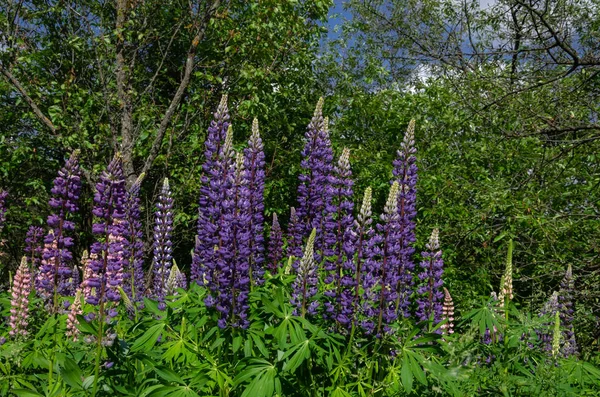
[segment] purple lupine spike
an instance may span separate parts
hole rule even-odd
[[[106,302],[118,302],[120,298],[119,288],[122,283],[123,267],[126,266],[127,259],[124,255],[124,247],[128,244],[125,235],[127,226],[125,220],[125,209],[126,189],[121,157],[118,153],[100,176],[94,197],[95,206],[93,212],[97,220],[92,227],[92,231],[96,238],[90,249],[90,260],[87,271],[86,286],[91,289],[90,294],[86,296],[87,303],[100,306],[100,318],[107,312],[110,318],[117,313],[113,310],[104,311]]]
[[[293,291],[291,301],[292,305],[296,307],[294,313],[303,317],[307,314],[315,316],[319,303],[314,297],[317,293],[318,283],[318,270],[314,252],[314,244],[316,236],[316,229],[313,229],[307,241],[304,253],[297,266],[297,272],[296,277],[292,285]]]
[[[252,134],[248,142],[248,147],[244,150],[246,187],[249,191],[249,206],[250,216],[249,221],[250,239],[249,243],[250,249],[250,279],[252,284],[260,285],[263,283],[264,269],[264,195],[265,173],[265,157],[263,149],[263,144],[259,132],[258,120],[255,118],[252,125]]]
[[[423,270],[418,276],[422,283],[417,290],[419,297],[417,301],[418,308],[416,314],[420,322],[433,320],[432,327],[441,322],[443,311],[443,304],[444,294],[442,290],[443,282],[442,278],[443,272],[443,264],[442,253],[439,242],[439,231],[436,227],[432,233],[428,243],[426,245],[427,251],[422,252],[423,261],[420,264]]]
[[[163,184],[156,206],[155,218],[153,250],[154,254],[152,267],[154,276],[153,289],[153,296],[159,303],[159,309],[164,310],[165,306],[164,301],[165,297],[168,293],[167,288],[167,282],[172,264],[172,245],[171,236],[173,228],[173,198],[172,200],[168,179],[165,178]]]
[[[332,199],[332,191],[329,187],[333,171],[333,156],[327,123],[322,114],[323,98],[320,98],[306,133],[306,142],[302,152],[303,159],[301,165],[303,171],[299,177],[300,183],[298,189],[298,206],[296,210],[299,222],[294,224],[293,236],[292,241],[301,241],[308,236],[312,229],[316,229],[315,247],[316,259],[319,263],[322,258],[333,255],[332,247],[335,243],[335,236],[334,232],[335,224],[332,213],[326,210]],[[301,244],[295,244],[288,249],[288,254],[298,258],[302,255]]]
[[[276,274],[280,263],[283,258],[283,240],[282,231],[276,213],[273,213],[273,219],[270,234],[269,244],[268,249],[269,269],[272,274]]]
[[[29,298],[32,288],[32,283],[31,272],[27,262],[27,258],[23,257],[15,275],[13,280],[13,284],[10,292],[11,296],[11,305],[9,323],[10,330],[8,334],[12,337],[27,336],[28,332],[27,330],[29,314]]]
[[[290,211],[290,216],[288,225],[287,238],[287,250],[286,252],[288,257],[294,256],[298,259],[298,251],[302,251],[302,226],[299,219],[295,208],[291,206]]]
[[[221,228],[221,237],[222,243],[219,252],[220,267],[219,272],[219,280],[220,288],[216,297],[217,303],[216,308],[222,313],[218,325],[223,328],[227,323],[233,327],[245,328],[250,324],[247,318],[248,304],[248,295],[250,291],[250,259],[251,255],[250,238],[251,232],[249,228],[251,215],[250,208],[250,192],[247,186],[247,181],[245,177],[244,158],[243,154],[238,153],[236,158],[235,167],[230,190],[224,203],[224,211],[223,224]]]
[[[221,204],[227,189],[225,185],[228,181],[223,174],[227,172],[228,160],[223,157],[223,147],[230,124],[227,103],[227,94],[223,96],[208,129],[208,133],[205,143],[205,161],[202,167],[203,172],[201,180],[197,237],[191,268],[191,279],[201,285],[213,284],[214,272],[216,265],[215,249],[219,244],[219,232],[218,228],[222,213]]]
[[[72,295],[77,287],[72,285],[73,271],[72,261],[73,257],[71,250],[74,244],[73,238],[67,235],[73,233],[75,229],[75,223],[69,220],[69,216],[77,212],[78,208],[77,202],[81,191],[81,178],[78,160],[79,151],[74,151],[65,165],[59,172],[51,191],[52,197],[49,201],[49,205],[55,212],[48,217],[47,222],[50,229],[44,240],[46,244],[43,251],[44,262],[40,268],[40,278],[43,282],[38,286],[45,291],[40,295],[48,297],[54,297],[53,309],[54,313],[58,308],[58,295]]]
[[[400,148],[397,153],[397,158],[393,163],[394,167],[393,171],[394,179],[400,185],[399,189],[397,210],[399,215],[399,231],[400,261],[396,287],[398,316],[409,317],[409,298],[413,281],[411,274],[415,266],[412,257],[415,251],[414,246],[415,241],[416,195],[417,173],[415,140],[414,135],[415,121],[411,119]]]
[[[26,235],[25,244],[25,250],[29,267],[32,273],[32,277],[35,281],[35,291],[40,289],[37,284],[37,273],[39,269],[43,250],[43,242],[44,232],[41,227],[34,226],[30,226]]]
[[[389,325],[397,318],[397,314],[395,306],[397,295],[395,287],[397,284],[397,273],[400,263],[399,253],[400,249],[398,235],[399,227],[398,222],[397,199],[399,192],[399,186],[398,182],[394,182],[392,186],[381,218],[381,222],[377,225],[377,233],[373,238],[371,243],[375,255],[373,256],[376,260],[369,262],[370,270],[376,281],[376,285],[378,289],[376,293],[376,301],[372,303],[374,311],[376,324],[376,334],[379,338],[385,333],[390,331]]]
[[[454,334],[454,305],[453,300],[448,290],[444,286],[444,301],[442,311],[442,318],[445,322],[440,328],[442,329],[442,333],[446,335]]]
[[[364,316],[363,308],[370,308],[362,304],[375,298],[368,299],[367,295],[372,291],[374,284],[374,279],[367,271],[369,267],[367,261],[370,260],[372,251],[369,247],[369,243],[372,241],[374,233],[372,226],[372,210],[371,206],[372,198],[372,189],[368,186],[364,193],[362,204],[356,220],[351,230],[355,253],[354,257],[351,263],[347,262],[345,267],[346,273],[343,279],[343,284],[346,288],[342,294],[343,309],[338,319],[343,325],[344,321],[339,318],[355,319],[354,324],[360,323],[363,329],[368,333],[373,332],[374,324],[371,320],[373,313]],[[351,306],[347,304],[347,293],[351,294],[350,298],[352,302]]]
[[[326,262],[325,269],[327,273],[324,281],[327,286],[324,295],[330,299],[325,303],[326,316],[336,319],[341,325],[347,327],[351,325],[349,314],[352,310],[353,301],[352,296],[353,291],[349,291],[347,287],[352,287],[355,271],[353,259],[355,251],[352,228],[354,224],[353,210],[354,204],[352,200],[353,192],[352,172],[350,166],[349,158],[350,152],[346,147],[340,157],[330,184],[332,200],[328,205],[327,212],[333,214],[335,239],[333,247],[335,260]]]
[[[144,254],[144,239],[141,220],[140,199],[139,194],[142,182],[145,176],[142,172],[127,192],[125,203],[125,224],[127,225],[124,236],[127,242],[124,250],[124,254],[127,259],[126,264],[123,270],[123,289],[132,302],[141,302],[144,292],[144,274],[143,270]]]
[[[544,316],[548,316],[550,318],[554,316],[556,312],[558,312],[560,308],[559,302],[558,291],[554,291],[539,313],[540,317]],[[550,353],[552,350],[552,334],[548,331],[551,327],[551,323],[546,323],[545,326],[548,329],[544,330],[537,330],[536,332],[540,341],[541,348],[545,351]]]
[[[560,314],[560,322],[564,330],[563,335],[564,343],[560,353],[565,357],[568,357],[574,355],[578,355],[578,349],[575,337],[573,322],[573,315],[574,311],[573,306],[574,282],[571,265],[569,264],[563,280],[561,282],[558,294],[558,306]]]
[[[3,228],[6,220],[6,214],[7,210],[6,199],[8,195],[8,191],[0,190],[0,230],[1,232]]]

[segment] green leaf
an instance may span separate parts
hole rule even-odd
[[[64,366],[60,369],[60,373],[62,377],[66,384],[76,389],[82,389],[82,374],[80,369],[75,361],[70,358],[66,358],[64,362]]]
[[[413,383],[413,375],[411,371],[409,361],[407,356],[405,355],[403,359],[401,370],[401,377],[403,386],[406,393],[410,393],[412,391]]]
[[[160,323],[151,327],[141,336],[135,341],[131,348],[132,353],[133,352],[141,351],[145,352],[149,352],[155,344],[164,328],[166,324]]]

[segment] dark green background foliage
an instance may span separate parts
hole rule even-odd
[[[245,145],[253,116],[259,119],[267,160],[266,213],[277,212],[286,223],[289,206],[294,204],[303,134],[318,96],[326,96],[324,114],[329,115],[335,153],[349,146],[357,199],[368,185],[373,187],[377,213],[382,209],[391,176],[391,164],[410,118],[415,118],[419,168],[417,246],[419,252],[433,227],[440,227],[446,267],[445,282],[453,294],[459,312],[465,313],[497,287],[503,269],[504,247],[510,237],[515,241],[515,298],[524,310],[536,313],[571,263],[577,282],[575,331],[586,356],[598,351],[600,300],[600,196],[600,173],[598,113],[600,78],[598,1],[572,2],[501,0],[486,8],[467,0],[461,8],[449,0],[351,1],[336,5],[341,30],[333,35],[331,1],[228,1],[191,4],[183,1],[110,2],[82,1],[70,4],[41,1],[21,2],[2,0],[0,4],[0,186],[10,191],[8,221],[3,233],[2,286],[19,262],[28,225],[43,225],[48,212],[48,193],[52,179],[70,151],[80,149],[87,174],[77,242],[79,253],[90,244],[92,185],[115,151],[125,152],[131,179],[143,170],[149,157],[153,157],[142,189],[147,235],[151,231],[152,207],[161,177],[169,176],[174,191],[176,260],[184,270],[188,267],[195,229],[198,188],[207,125],[222,93],[228,93],[237,146]],[[186,74],[185,65],[196,36],[203,31],[193,53],[189,80],[172,116],[165,116]],[[541,14],[538,8],[547,3],[551,5]]]

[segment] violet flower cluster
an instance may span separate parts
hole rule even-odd
[[[334,231],[335,235],[333,248],[334,260],[326,261],[325,269],[326,273],[325,279],[326,289],[324,295],[328,298],[325,304],[326,316],[334,319],[347,328],[350,324],[353,302],[353,293],[350,289],[353,285],[353,279],[355,272],[354,260],[355,244],[353,240],[354,235],[352,231],[354,224],[353,210],[355,205],[352,200],[353,192],[352,172],[350,166],[349,158],[350,152],[346,147],[340,157],[329,185],[331,200],[328,205],[327,212],[332,214],[335,225]]]
[[[124,231],[124,236],[126,240],[123,254],[126,259],[126,263],[123,272],[123,278],[122,283],[123,289],[128,297],[133,302],[140,302],[144,294],[144,274],[143,270],[144,254],[144,246],[139,194],[142,181],[145,175],[142,173],[127,191],[124,205],[125,215],[125,222],[127,226]]]
[[[573,303],[573,296],[575,288],[571,265],[569,264],[563,280],[561,282],[558,297],[559,308],[561,324],[564,330],[564,344],[561,350],[561,352],[564,357],[568,357],[574,355],[578,355],[578,350],[573,325],[573,316],[574,312]]]
[[[205,142],[204,163],[202,167],[202,171],[199,204],[199,213],[196,244],[191,267],[191,279],[201,285],[214,285],[216,281],[216,255],[219,245],[219,236],[222,217],[222,204],[225,199],[230,181],[229,174],[232,168],[232,159],[230,153],[224,154],[223,149],[230,123],[227,105],[227,96],[224,94],[214,115],[214,119],[210,124]]]
[[[38,291],[42,297],[47,298],[54,296],[53,310],[57,309],[57,295],[72,295],[79,284],[79,275],[77,269],[72,268],[73,256],[71,250],[74,244],[73,238],[67,234],[74,233],[75,223],[69,219],[69,216],[79,211],[77,203],[81,189],[81,178],[78,161],[78,152],[75,151],[58,174],[51,191],[52,197],[48,203],[55,212],[48,217],[47,222],[50,229],[44,240],[45,244],[38,276]]]
[[[303,157],[301,164],[303,171],[299,177],[300,183],[298,190],[298,205],[296,212],[299,222],[293,224],[294,230],[289,231],[293,234],[293,243],[288,250],[288,254],[298,258],[302,255],[301,242],[310,234],[312,229],[316,229],[315,248],[316,258],[319,263],[322,258],[333,255],[333,247],[335,243],[334,223],[331,203],[333,191],[329,188],[333,174],[333,156],[327,122],[322,116],[323,98],[320,98],[306,133],[306,143],[301,153]]]
[[[9,321],[9,333],[10,337],[27,336],[29,331],[27,330],[29,314],[29,299],[32,289],[32,282],[31,271],[27,263],[27,258],[23,257],[14,277],[12,287],[10,292],[11,298],[11,305]]]
[[[443,264],[442,253],[439,242],[439,229],[434,229],[429,240],[428,244],[426,244],[427,251],[422,252],[423,260],[420,265],[423,270],[418,276],[422,284],[418,287],[417,292],[420,295],[417,300],[418,308],[416,312],[419,321],[433,321],[432,326],[434,326],[442,320],[444,294],[442,291],[443,282],[442,278],[443,272]]]
[[[283,237],[282,230],[279,223],[276,213],[273,213],[273,217],[268,248],[268,267],[272,275],[273,274],[277,273],[278,268],[280,263],[283,258]]]
[[[251,215],[250,202],[251,193],[247,186],[247,181],[244,166],[244,154],[238,153],[236,157],[234,172],[227,198],[223,203],[224,209],[224,214],[221,231],[221,245],[219,250],[218,275],[219,290],[213,290],[213,295],[216,300],[216,308],[222,314],[218,324],[222,329],[228,324],[234,327],[245,328],[249,326],[248,315],[248,295],[250,291],[251,279],[250,259],[251,255],[250,238],[251,232],[249,228]],[[225,146],[226,151],[231,146],[229,139]]]
[[[43,228],[36,226],[30,226],[27,232],[25,240],[25,250],[29,267],[34,271],[39,268],[42,252],[43,251],[42,244],[44,233]]]
[[[409,298],[411,293],[412,279],[411,273],[415,267],[412,257],[415,251],[413,246],[416,240],[415,233],[416,203],[416,189],[417,177],[416,152],[414,135],[415,121],[411,119],[397,155],[397,159],[393,163],[394,167],[393,174],[395,179],[400,185],[399,189],[397,209],[399,217],[399,229],[398,233],[399,245],[399,269],[396,282],[397,305],[398,316],[409,317]]]
[[[8,191],[0,190],[0,230],[1,232],[3,228],[6,220],[6,214],[7,210],[6,199],[8,195]]]
[[[249,223],[249,261],[250,265],[249,272],[250,279],[252,284],[260,285],[263,281],[265,259],[264,254],[264,208],[265,158],[263,144],[259,132],[258,120],[255,118],[252,125],[252,133],[248,143],[248,147],[244,150],[245,182],[245,187],[248,191]]]
[[[316,235],[316,229],[313,229],[307,241],[304,253],[297,266],[297,274],[292,286],[292,295],[291,302],[295,309],[294,313],[303,317],[316,314],[319,302],[314,298],[318,290],[318,265],[315,259],[314,246]]]
[[[124,250],[128,243],[125,237],[127,226],[125,219],[125,210],[126,190],[121,156],[117,154],[100,177],[96,187],[93,213],[97,221],[92,225],[92,231],[96,238],[90,249],[90,261],[87,267],[89,273],[85,284],[89,288],[89,293],[86,297],[87,304],[100,305],[100,312],[102,317],[105,302],[118,302],[120,298],[119,288],[122,283],[123,269],[127,264],[127,259],[124,255]],[[113,309],[108,312],[109,317],[113,317],[116,313]]]
[[[154,231],[153,236],[153,262],[152,266],[153,272],[153,296],[159,303],[159,308],[163,311],[165,307],[164,300],[168,292],[167,284],[173,259],[172,254],[172,245],[171,236],[173,228],[173,200],[169,185],[168,179],[165,178],[163,184],[156,206]]]
[[[369,271],[375,282],[373,287],[377,288],[374,296],[375,300],[371,302],[370,310],[366,313],[367,317],[371,317],[378,337],[390,332],[390,324],[397,319],[397,295],[396,287],[399,282],[400,259],[399,255],[400,251],[398,203],[399,184],[396,180],[391,188],[384,208],[384,212],[381,216],[381,222],[377,224],[377,231],[370,243],[371,249],[371,255],[368,263]]]

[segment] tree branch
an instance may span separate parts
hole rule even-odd
[[[47,126],[54,135],[56,135],[58,129],[51,121],[48,117],[46,117],[30,96],[27,93],[25,89],[19,81],[11,72],[7,70],[0,64],[0,71],[8,80],[19,92],[24,99],[31,108],[37,117],[43,124]]]
[[[170,103],[161,121],[148,156],[140,173],[147,173],[159,153],[166,130],[169,125],[175,111],[181,102],[183,95],[189,84],[194,67],[194,62],[197,46],[203,38],[210,19],[211,20],[220,4],[220,0],[215,0],[206,11],[197,33],[190,46],[186,60],[184,74],[179,86]]]

